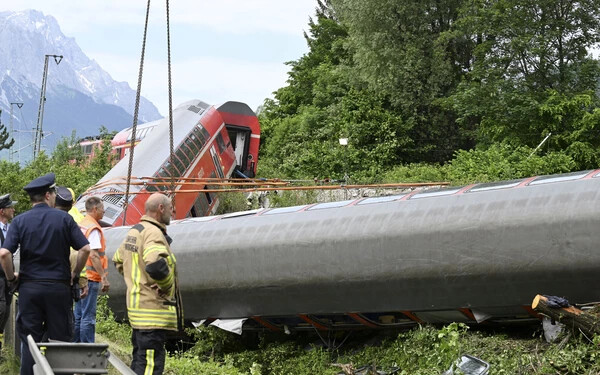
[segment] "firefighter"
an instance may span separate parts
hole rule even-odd
[[[129,321],[132,327],[132,340],[133,348],[131,368],[136,374],[162,374],[165,360],[165,342],[167,331],[177,331],[182,328],[182,306],[177,284],[176,259],[170,249],[171,240],[166,231],[172,215],[172,204],[168,197],[159,193],[154,193],[146,200],[145,213],[140,222],[129,230],[125,239],[113,256],[113,260],[117,269],[124,277],[127,288],[126,301]]]
[[[30,182],[24,189],[29,195],[34,208],[14,218],[0,253],[0,261],[5,272],[7,280],[11,288],[19,281],[19,308],[17,320],[17,328],[21,342],[21,375],[33,374],[33,359],[27,344],[27,336],[31,335],[36,342],[40,342],[46,329],[49,340],[70,341],[72,336],[71,321],[72,298],[71,289],[72,282],[77,282],[78,276],[84,266],[90,251],[88,241],[70,215],[54,208],[56,196],[54,173],[49,173]],[[69,262],[69,247],[79,250],[75,271],[71,272]],[[20,272],[16,275],[12,262],[12,256],[20,246]]]

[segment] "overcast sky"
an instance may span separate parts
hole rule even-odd
[[[173,78],[173,106],[190,99],[199,99],[211,104],[218,104],[228,100],[245,101],[254,110],[275,90],[285,85],[288,68],[283,62],[299,59],[308,49],[302,34],[308,27],[309,17],[315,14],[316,0],[227,0],[213,1],[191,0],[171,0],[170,5],[172,74]],[[55,17],[65,35],[74,38],[87,56],[96,60],[116,81],[126,81],[136,90],[144,22],[147,0],[28,0],[18,1],[0,0],[0,11],[34,9]],[[166,30],[166,2],[154,0],[151,4],[150,19],[147,41],[142,94],[157,106],[162,115],[166,115],[168,106]]]

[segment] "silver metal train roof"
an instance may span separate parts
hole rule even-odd
[[[584,302],[599,299],[596,283],[600,264],[600,230],[600,171],[542,177],[535,179],[476,185],[468,188],[452,188],[395,196],[262,211],[243,216],[196,218],[174,222],[168,229],[178,266],[187,319],[363,312],[406,311],[421,312],[423,316],[438,311],[468,308],[492,315],[510,314],[528,304],[539,293],[565,296],[572,301]],[[121,311],[125,310],[124,283],[112,265],[110,274],[112,306]],[[123,239],[128,227],[106,229],[107,253],[110,258]]]

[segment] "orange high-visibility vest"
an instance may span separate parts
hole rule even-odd
[[[105,253],[105,249],[106,247],[104,235],[101,227],[96,220],[88,215],[87,214],[79,224],[80,227],[87,239],[90,234],[94,229],[98,229],[100,234],[101,249],[98,249],[102,267],[107,275],[108,271],[108,260]],[[86,275],[89,281],[101,282],[101,277],[95,270],[89,256],[86,265]]]

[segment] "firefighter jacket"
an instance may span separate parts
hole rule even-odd
[[[165,225],[144,214],[139,223],[129,230],[125,239],[114,255],[113,260],[117,269],[124,277],[127,288],[126,300],[128,315],[132,329],[153,329],[178,330],[183,328],[183,315],[180,296],[178,289],[176,269],[176,260],[169,246],[171,240],[166,233]],[[156,285],[160,288],[161,294],[156,290]]]
[[[93,218],[87,215],[86,215],[78,224],[87,239],[91,232],[96,229],[99,231],[101,247],[98,251],[102,267],[106,275],[108,276],[108,260],[105,254],[105,250],[106,246],[105,241],[104,234],[102,229],[98,222]],[[99,273],[97,273],[94,267],[90,256],[89,256],[85,266],[86,272],[86,276],[88,280],[97,282],[101,282],[101,278]]]

